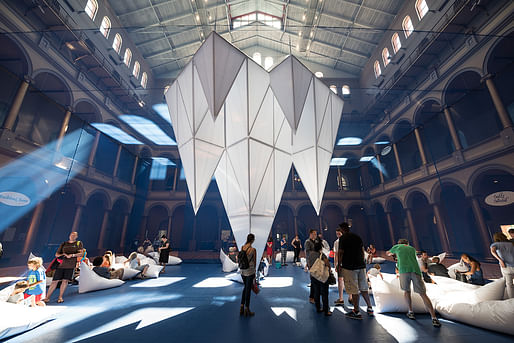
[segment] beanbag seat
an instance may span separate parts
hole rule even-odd
[[[377,277],[369,279],[372,287],[374,300],[375,300],[375,313],[400,312],[408,312],[408,307],[406,302],[404,299],[404,293],[400,288],[399,279],[397,279],[395,274],[382,273],[384,279]],[[427,312],[424,306],[423,301],[419,295],[413,292],[412,293],[412,299],[413,311],[417,313],[423,313]],[[427,291],[428,293],[428,286]]]
[[[57,310],[55,307],[29,307],[21,305],[4,302],[0,302],[0,313],[5,314],[0,322],[0,340],[3,340],[7,338],[30,330],[50,320],[55,318],[55,314]]]
[[[236,273],[232,273],[225,276],[225,278],[234,282],[240,283],[242,284],[243,282],[241,274],[238,272],[234,272]]]
[[[182,263],[182,259],[178,258],[180,257],[173,256],[169,256],[167,265],[178,265]]]
[[[287,251],[286,258],[286,263],[293,263],[294,257],[294,252],[292,251]],[[279,251],[275,256],[275,261],[277,262],[281,262],[281,254]]]
[[[150,264],[145,275],[147,276],[145,277],[152,278],[158,278],[160,273],[160,271],[165,267],[158,265],[154,264]],[[142,260],[141,262],[143,264],[144,264]]]
[[[224,253],[222,249],[220,249],[220,259],[222,266],[222,271],[225,272],[233,272],[237,270],[238,268],[238,264],[234,262]]]
[[[372,259],[372,263],[375,264],[380,264],[384,263],[386,259],[382,257],[375,257]]]
[[[146,255],[140,254],[138,252],[137,256],[140,260],[141,265],[146,264],[153,265],[157,265],[158,263],[158,257],[157,259],[157,263],[153,258],[145,256]]]
[[[451,278],[456,279],[456,273],[457,271],[463,273],[468,271],[469,270],[467,266],[463,263],[462,262],[458,262],[448,267],[448,273]]]
[[[80,265],[79,291],[79,293],[84,293],[99,290],[111,288],[121,286],[125,282],[118,279],[107,279],[102,277],[98,275],[83,262]]]
[[[139,270],[133,269],[129,267],[124,267],[126,266],[122,263],[120,264],[114,264],[112,267],[112,268],[117,269],[121,268],[124,269],[123,280],[128,280],[133,278],[137,276],[140,272]]]
[[[122,264],[128,260],[127,257],[123,256],[115,256],[115,264]]]
[[[149,254],[148,252],[148,257],[150,257],[154,259],[158,264],[159,260],[159,253],[157,252],[150,252]]]

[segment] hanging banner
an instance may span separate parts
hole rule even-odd
[[[494,206],[506,206],[510,205],[514,203],[514,192],[510,191],[502,191],[494,193],[493,193],[489,195],[485,198],[485,202],[487,205]]]
[[[30,204],[30,198],[26,196],[27,195],[21,193],[8,191],[3,191],[5,192],[0,192],[0,203],[10,206],[18,207],[25,206],[29,204]]]

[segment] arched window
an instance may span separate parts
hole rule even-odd
[[[387,48],[384,48],[382,51],[382,58],[384,66],[387,66],[389,64],[390,60],[390,56],[389,52]]]
[[[134,64],[133,71],[133,75],[137,78],[139,78],[140,70],[140,65],[138,61],[137,60]]]
[[[94,20],[98,10],[98,5],[97,0],[88,0],[85,9],[86,14],[90,17],[91,20]]]
[[[122,43],[122,38],[120,34],[118,33],[117,33],[114,38],[112,46],[113,49],[119,54],[121,49]]]
[[[315,76],[318,78],[323,78],[324,74],[322,72],[318,71],[319,72],[315,72]]]
[[[335,94],[337,94],[337,86],[335,85],[331,85],[330,88],[331,91]]]
[[[128,47],[125,51],[124,58],[124,62],[127,67],[129,67],[131,62],[132,54],[131,50]]]
[[[420,20],[424,17],[429,10],[428,6],[425,0],[417,0],[415,5],[416,11]]]
[[[273,57],[269,56],[265,58],[264,63],[264,67],[266,70],[270,70],[273,65],[274,62]]]
[[[401,47],[401,42],[398,33],[394,33],[391,39],[391,41],[393,48],[394,53],[397,53]]]
[[[109,18],[105,16],[102,20],[100,27],[100,31],[105,38],[108,38],[110,31],[111,27],[111,23]]]
[[[141,82],[141,86],[146,89],[147,85],[147,74],[148,73],[144,72],[142,74]]]
[[[375,61],[374,66],[374,73],[376,78],[378,78],[381,74],[381,70],[380,65],[378,61]]]
[[[255,60],[253,61],[259,64],[260,65],[262,65],[262,58],[261,53],[257,52],[256,52],[252,55],[252,59]]]
[[[347,85],[343,85],[342,90],[343,97],[349,97],[351,93],[350,91],[350,87]]]
[[[402,25],[405,36],[407,38],[410,36],[414,29],[410,16],[406,16],[403,21]]]

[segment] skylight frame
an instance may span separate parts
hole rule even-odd
[[[143,117],[135,115],[122,115],[118,117],[140,134],[157,145],[162,145],[175,146],[178,144],[169,136],[157,125],[152,121]]]
[[[122,144],[131,145],[143,145],[143,143],[114,125],[103,123],[91,123],[90,125],[97,129],[97,130],[110,137],[116,141]]]

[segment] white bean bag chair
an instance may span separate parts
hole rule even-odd
[[[79,293],[84,293],[88,292],[116,287],[121,286],[125,282],[118,279],[107,279],[102,277],[98,275],[92,270],[83,262],[80,265],[79,291]]]
[[[180,257],[173,256],[169,256],[167,265],[178,265],[182,263],[182,259],[178,258]]]
[[[301,257],[300,260],[300,261],[302,268],[306,268],[307,264],[306,259],[305,257]]]
[[[142,254],[139,254],[138,252],[137,256],[140,260],[141,265],[146,264],[152,265],[156,265],[158,264],[154,258],[148,257]],[[157,260],[158,262],[158,257]]]
[[[238,268],[238,264],[234,262],[224,253],[222,249],[220,249],[220,259],[222,266],[222,271],[225,272],[233,272],[237,270]]]
[[[262,274],[262,276],[267,277],[269,272],[269,263],[267,259],[264,259],[264,264],[265,264]]]
[[[117,269],[121,268],[124,269],[123,280],[129,280],[137,276],[140,272],[139,270],[133,269],[129,267],[124,267],[126,266],[122,263],[118,264],[119,263],[112,265],[112,268]]]
[[[451,278],[456,279],[456,271],[461,272],[463,273],[468,271],[470,269],[462,262],[458,262],[448,267],[448,273]]]
[[[158,265],[154,264],[150,264],[145,275],[147,276],[145,277],[152,278],[158,278],[160,273],[160,271],[165,267]],[[141,263],[141,264],[145,264],[142,260]]]
[[[14,283],[11,285],[6,287],[1,290],[0,291],[0,303],[5,302],[7,301],[9,297],[12,293],[14,289],[15,285]]]
[[[439,257],[439,261],[440,259],[439,263],[443,263],[441,262],[445,259],[446,255],[446,252],[442,252],[444,253],[440,253],[439,255],[434,256],[432,257],[436,257],[436,256]]]
[[[0,302],[0,313],[2,313],[2,320],[0,320],[0,340],[3,340],[14,335],[17,335],[30,330],[50,320],[55,318],[56,308],[51,306],[45,307],[29,307],[21,305],[4,302]]]
[[[243,282],[241,274],[238,272],[234,272],[236,273],[232,273],[225,276],[225,278],[234,282],[240,283],[242,284]]]
[[[157,262],[158,264],[159,260],[159,253],[157,252],[150,252],[149,254],[148,252],[148,257],[150,257],[154,259],[156,263]]]
[[[381,264],[385,262],[386,260],[385,258],[381,257],[375,257],[372,259],[372,263],[375,264]]]
[[[115,264],[122,264],[128,260],[127,257],[123,256],[115,256]]]
[[[408,312],[408,307],[404,297],[404,293],[400,288],[399,279],[397,279],[395,274],[382,273],[384,279],[377,277],[369,279],[372,287],[375,304],[375,313],[400,312]],[[412,291],[412,299],[413,311],[417,313],[425,313],[426,311],[424,304],[420,296]]]
[[[293,263],[294,257],[294,252],[292,251],[287,251],[286,258],[286,263]],[[275,262],[281,262],[281,254],[279,251],[275,256]]]

